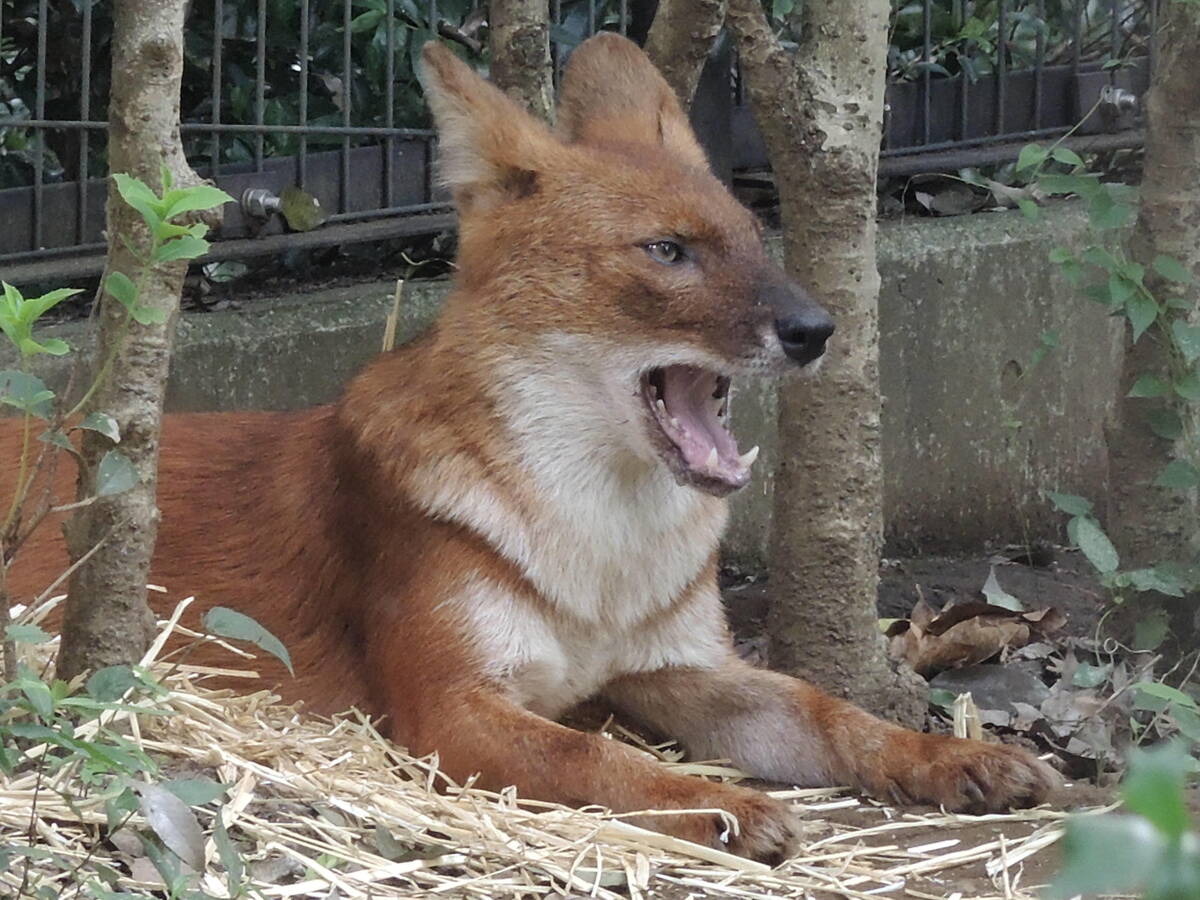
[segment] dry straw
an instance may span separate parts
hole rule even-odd
[[[216,814],[242,850],[254,893],[268,898],[517,897],[799,897],[1034,898],[1039,884],[1025,882],[1026,865],[1058,840],[1065,813],[1042,809],[982,817],[907,813],[828,789],[775,791],[794,806],[805,824],[805,841],[799,855],[775,869],[633,826],[601,810],[580,811],[447,784],[433,760],[412,758],[383,739],[367,719],[353,713],[330,721],[302,715],[264,692],[240,695],[204,687],[214,670],[159,659],[167,635],[179,628],[180,605],[145,660],[169,691],[166,697],[132,701],[171,711],[169,716],[136,717],[124,711],[110,715],[110,720],[171,772],[208,775],[229,786],[225,804],[196,811],[205,835],[205,867],[197,886],[214,898],[230,896],[211,831]],[[128,841],[106,840],[105,809],[96,799],[63,800],[54,783],[39,785],[33,772],[0,780],[0,846],[36,844],[69,859],[101,863],[125,874],[131,870]],[[719,763],[681,764],[672,749],[640,745],[669,766],[698,775],[738,779],[741,773]],[[143,862],[120,879],[123,890],[154,890],[152,869]],[[20,859],[0,876],[0,897],[15,894],[25,862]],[[79,882],[59,876],[59,897],[89,896]],[[630,733],[611,723],[606,730],[617,739],[635,740]],[[126,827],[147,828],[139,814]]]

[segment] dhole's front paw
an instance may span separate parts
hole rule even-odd
[[[693,808],[714,808],[724,810],[737,818],[738,826],[736,834],[725,817],[717,815],[683,815],[658,817],[646,824],[650,827],[696,843],[709,846],[776,866],[796,853],[799,841],[799,821],[791,807],[758,791],[726,785],[710,784],[707,789],[689,798],[686,805]]]
[[[1021,748],[937,735],[906,733],[889,741],[883,777],[873,784],[874,779],[864,779],[864,787],[873,794],[901,804],[924,803],[939,805],[950,811],[978,814],[1034,805],[1043,802],[1060,781],[1052,768]]]

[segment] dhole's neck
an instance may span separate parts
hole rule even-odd
[[[566,613],[591,621],[610,620],[630,625],[674,602],[714,555],[727,512],[724,501],[678,484],[648,446],[632,367],[612,346],[575,335],[522,336],[520,345],[466,338],[456,316],[449,316],[424,340],[376,363],[348,390],[344,413],[370,425],[358,430],[370,452],[394,473],[390,480],[427,513],[458,522],[483,536],[496,550],[518,566],[536,589]]]

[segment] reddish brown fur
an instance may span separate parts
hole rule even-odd
[[[197,612],[218,603],[243,610],[280,636],[296,663],[295,680],[266,657],[256,663],[268,684],[327,713],[355,704],[385,718],[390,734],[418,754],[437,750],[446,772],[545,799],[625,810],[715,807],[734,813],[741,824],[732,849],[768,860],[787,854],[795,838],[787,806],[754,791],[672,775],[620,744],[564,728],[520,705],[558,709],[568,697],[554,692],[576,675],[612,702],[703,755],[727,756],[757,775],[794,783],[848,783],[887,798],[985,810],[1041,800],[1054,780],[1050,770],[1021,750],[907,732],[785,676],[752,669],[735,659],[724,634],[715,589],[716,536],[724,519],[723,500],[674,483],[643,444],[612,446],[613,436],[641,434],[642,421],[607,421],[609,405],[629,402],[626,387],[599,400],[624,354],[679,347],[742,372],[758,357],[773,315],[758,295],[763,285],[784,283],[762,251],[756,224],[711,175],[672,95],[634,45],[609,34],[580,47],[567,74],[559,137],[536,124],[442,49],[426,51],[428,85],[461,218],[460,276],[440,323],[421,340],[368,366],[335,405],[297,414],[173,415],[164,426],[159,501],[163,514],[151,578],[171,589],[161,608],[195,592]],[[569,504],[592,490],[599,505],[628,483],[661,492],[676,518],[606,564],[600,552],[648,517],[669,515],[654,507],[590,525],[595,533],[558,547],[558,535],[601,508]],[[9,580],[14,598],[41,591],[66,564],[56,527],[48,524],[21,554]],[[519,392],[547,383],[561,388],[564,415],[584,415],[543,458],[530,455],[554,419]],[[718,843],[725,825],[709,816],[661,816],[650,824],[695,840]],[[674,268],[649,262],[643,244],[664,237],[686,240],[695,262]],[[594,580],[617,605],[589,611],[556,594],[556,584],[589,587]],[[639,566],[662,568],[662,596],[612,589]],[[597,662],[571,658],[559,673],[555,653],[590,651],[596,645],[609,655]],[[570,583],[571,566],[595,552],[596,571]],[[0,437],[0,457],[14,459],[17,436],[10,427]],[[602,347],[596,372],[577,356]],[[554,349],[553,335],[569,335],[571,352]],[[58,496],[71,492],[70,472],[62,471]],[[505,544],[528,529],[528,547]],[[591,463],[609,482],[587,481]]]

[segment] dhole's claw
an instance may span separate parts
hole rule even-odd
[[[1044,801],[1060,781],[1052,768],[1021,748],[932,735],[913,735],[921,739],[916,746],[904,748],[910,752],[892,755],[885,784],[866,784],[867,789],[888,799],[906,798],[912,802],[934,804],[953,812],[982,813],[1035,805]]]
[[[721,816],[696,815],[664,816],[646,825],[698,844],[709,846],[775,866],[794,855],[798,848],[800,834],[798,820],[793,809],[785,803],[753,790],[713,784],[710,795],[693,798],[688,804],[700,808],[720,808],[735,816],[738,822],[737,833],[731,828],[726,818]]]

